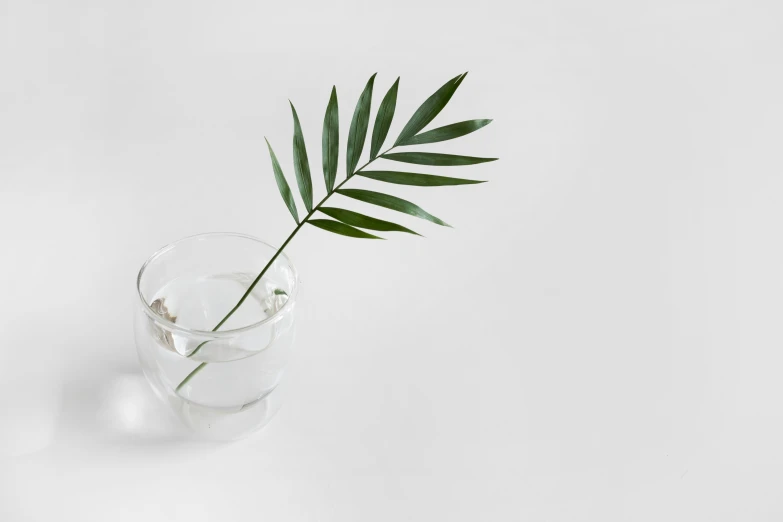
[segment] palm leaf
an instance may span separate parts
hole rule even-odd
[[[300,223],[293,195],[271,146],[267,141],[277,185],[286,205],[297,223],[296,227],[246,290],[234,307],[218,322],[212,331],[218,331],[246,300],[279,256],[306,222],[318,228],[348,237],[382,239],[360,229],[415,233],[405,227],[348,210],[330,207],[319,209],[334,219],[310,219],[314,211],[311,175],[302,130],[295,107],[291,104],[294,121],[294,160],[297,183],[309,214]],[[449,225],[410,202],[387,194],[357,189],[334,189],[338,159],[339,122],[336,89],[333,89],[324,119],[322,146],[324,178],[328,193],[316,209],[336,192],[357,200],[421,218],[443,226]],[[433,143],[455,138],[473,132],[487,124],[489,120],[475,120],[457,123],[425,132],[420,132],[442,111],[466,76],[461,74],[446,83],[420,106],[407,123],[394,145]],[[378,154],[388,134],[395,111],[399,77],[380,105],[373,132],[370,151],[370,163],[378,157],[409,163],[429,165],[469,165],[491,161],[496,159],[428,153]],[[347,169],[349,177],[354,175],[361,155],[368,128],[374,78],[373,74],[359,99],[349,131],[347,153]],[[420,186],[435,186],[480,183],[480,181],[395,171],[360,172],[364,177],[390,183]],[[209,364],[202,362],[185,377],[174,390],[176,394]],[[192,356],[210,341],[204,341],[187,356]],[[276,289],[275,294],[286,295],[284,290]]]
[[[312,188],[312,184],[308,159],[304,140],[301,127],[297,113],[292,103],[291,106],[294,122],[293,150],[295,173],[301,196],[308,212],[312,212],[312,203],[313,197]]]
[[[491,123],[492,119],[478,119],[465,121],[441,127],[419,134],[408,139],[399,145],[416,145],[440,142],[458,138],[476,131]]]
[[[267,139],[265,138],[269,151],[276,181],[281,195],[286,205],[297,223],[299,223],[299,218],[295,202],[289,186],[285,178],[275,154]]]
[[[324,207],[319,209],[323,213],[339,221],[352,226],[371,230],[404,232],[416,235],[421,235],[407,228],[388,221],[378,219],[359,213],[343,209],[331,207]]]
[[[383,239],[343,223],[325,219],[309,219],[308,223],[324,230],[348,237],[372,239]]]
[[[467,74],[466,72],[451,79],[426,100],[417,110],[405,126],[395,143],[395,146],[401,145],[418,133],[435,118],[446,105],[464,79]]]
[[[347,177],[352,176],[358,164],[363,148],[366,137],[369,121],[373,86],[376,73],[368,81],[357,103],[350,128],[348,137],[347,154]]]
[[[484,183],[486,181],[480,180],[476,180],[456,178],[416,173],[389,171],[363,171],[356,174],[372,179],[389,183],[404,185],[420,186],[425,187],[444,186],[463,185]]]
[[[332,193],[335,184],[339,153],[339,115],[337,95],[335,86],[333,87],[324,120],[322,139],[322,161],[324,177],[327,193]]]
[[[443,226],[451,226],[438,218],[430,214],[411,202],[396,197],[381,193],[359,189],[340,189],[335,192],[357,200],[376,205],[424,219]]]
[[[388,134],[393,118],[395,112],[399,82],[400,78],[398,77],[383,99],[379,107],[373,130],[371,145],[371,159],[375,159],[378,155]]]
[[[488,162],[496,161],[498,158],[484,158],[445,154],[421,152],[406,152],[404,153],[391,153],[380,156],[382,158],[394,161],[423,165],[436,166],[461,166],[478,164]]]

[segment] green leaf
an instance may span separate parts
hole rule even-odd
[[[324,178],[328,194],[332,192],[335,184],[339,153],[339,116],[337,95],[335,86],[333,88],[324,119],[322,142],[322,159]]]
[[[335,191],[340,194],[357,200],[387,208],[421,218],[443,226],[451,226],[438,218],[430,214],[411,202],[392,196],[381,193],[366,190],[356,189],[342,189]]]
[[[496,161],[498,158],[484,158],[435,153],[419,152],[406,152],[404,153],[391,153],[382,155],[381,158],[395,161],[422,165],[437,166],[461,166],[478,164],[488,162]]]
[[[420,186],[424,187],[445,186],[475,184],[486,182],[482,180],[474,180],[423,174],[405,172],[387,171],[363,171],[356,174],[372,179],[389,183],[404,185]]]
[[[394,223],[378,219],[348,210],[330,207],[323,207],[318,210],[329,216],[348,225],[360,228],[381,231],[390,231],[403,232],[418,235],[419,234],[407,228]]]
[[[312,186],[309,163],[301,127],[297,113],[291,102],[291,107],[293,115],[294,123],[293,150],[295,173],[301,196],[308,212],[312,212],[312,201],[313,199]]]
[[[467,74],[466,72],[451,79],[425,101],[417,110],[405,126],[395,143],[395,146],[401,145],[418,133],[435,118],[446,105],[464,79]]]
[[[350,237],[372,239],[383,239],[343,223],[336,221],[321,219],[309,219],[308,223],[324,230],[332,232],[341,235]]]
[[[366,137],[369,121],[373,86],[376,73],[369,79],[357,103],[349,131],[347,149],[347,177],[352,176],[358,164],[363,148]]]
[[[458,138],[476,131],[482,128],[493,121],[489,119],[478,119],[465,121],[441,127],[419,134],[408,139],[399,145],[416,145],[440,142]]]
[[[297,223],[299,223],[299,218],[295,202],[293,196],[274,152],[267,139],[265,138],[271,158],[274,173],[278,188],[283,199],[289,210]]]
[[[398,77],[383,99],[379,107],[374,126],[371,145],[371,159],[375,159],[378,155],[388,134],[393,118],[395,112],[399,82],[400,78]]]

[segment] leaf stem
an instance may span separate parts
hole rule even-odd
[[[213,333],[218,330],[237,310],[245,301],[268,270],[284,249],[296,235],[303,226],[319,209],[329,198],[333,194],[352,178],[356,173],[360,172],[380,157],[394,149],[397,146],[393,146],[376,157],[371,159],[361,167],[356,170],[323,198],[305,217],[292,232],[266,265],[257,276],[233,308],[227,314],[212,330]],[[179,383],[174,392],[179,392],[188,382],[208,364],[207,362],[202,362]],[[197,346],[195,350],[186,356],[188,358],[194,355],[206,344],[211,341],[205,341]]]
[[[203,362],[197,366],[191,373],[189,373],[177,387],[176,390],[177,392],[186,384],[197,374],[209,363]]]

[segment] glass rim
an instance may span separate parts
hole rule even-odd
[[[225,339],[249,331],[266,324],[273,323],[281,319],[294,305],[299,288],[299,280],[296,268],[285,252],[280,252],[278,258],[284,258],[291,270],[294,282],[292,290],[284,305],[272,315],[261,320],[245,326],[228,330],[209,331],[190,328],[177,324],[156,313],[146,301],[141,289],[141,281],[147,267],[161,256],[174,248],[179,244],[183,242],[200,238],[219,237],[232,237],[244,239],[272,248],[276,251],[277,247],[255,237],[246,234],[230,232],[211,232],[187,236],[171,243],[154,252],[144,263],[138,273],[136,284],[138,296],[142,304],[142,308],[148,317],[165,328],[185,334],[216,339]]]

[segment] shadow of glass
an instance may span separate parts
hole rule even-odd
[[[64,384],[60,417],[58,439],[68,441],[72,444],[102,445],[131,447],[136,446],[180,446],[185,442],[196,442],[187,430],[154,394],[140,371],[127,371],[102,376],[96,380],[76,380]]]

